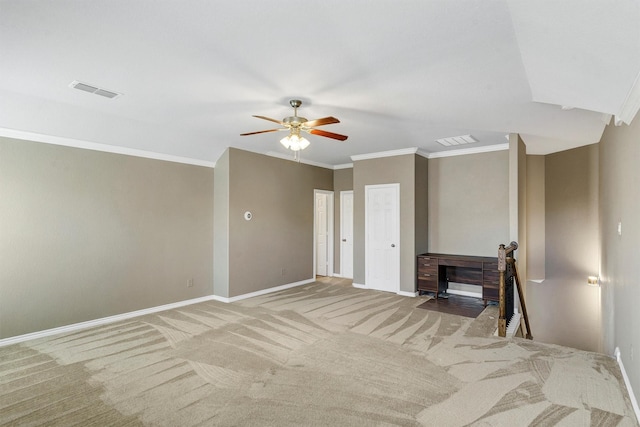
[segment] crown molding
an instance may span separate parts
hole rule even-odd
[[[417,147],[412,148],[386,151],[373,153],[364,154],[356,155],[351,156],[351,160],[355,161],[379,158],[389,157],[402,155],[415,154],[419,151]]]
[[[215,162],[201,160],[148,151],[86,141],[63,137],[42,134],[0,127],[0,136],[10,138],[70,147],[132,156],[193,165],[214,168]]]
[[[428,158],[431,159],[436,158],[458,156],[463,155],[484,153],[488,152],[508,150],[509,146],[508,142],[503,144],[490,145],[486,146],[469,148],[459,149],[447,151],[429,153]]]
[[[625,122],[629,126],[640,109],[640,72],[636,77],[636,78],[627,96],[620,109],[619,113],[615,115],[615,123]]]
[[[420,156],[428,159],[431,153],[428,152],[421,149],[418,149],[416,153],[416,154]]]
[[[346,169],[353,168],[353,163],[344,163],[346,164],[334,165],[333,168],[335,170]]]

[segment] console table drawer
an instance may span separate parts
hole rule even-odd
[[[437,268],[438,264],[438,259],[436,258],[424,257],[418,257],[418,268],[423,268],[428,267]]]
[[[419,275],[417,282],[418,290],[429,291],[434,292],[438,292],[438,282],[436,276],[432,276],[428,277]]]
[[[437,264],[435,265],[432,264],[418,263],[418,267],[417,272],[431,273],[435,275],[436,275],[438,271],[438,267]]]
[[[494,284],[485,282],[483,285],[483,299],[491,301],[499,301],[499,284],[497,283]]]
[[[437,282],[437,269],[436,269],[432,271],[419,271],[417,275],[418,279],[427,280],[436,280]]]
[[[499,276],[498,265],[497,263],[484,263],[483,266],[483,276],[485,280],[492,281],[494,280],[497,281],[499,280]]]
[[[439,259],[439,265],[444,265],[454,267],[462,267],[474,269],[482,269],[482,262],[480,261],[463,260],[455,259]]]

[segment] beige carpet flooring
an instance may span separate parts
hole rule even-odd
[[[496,307],[490,307],[475,319],[414,308],[427,297],[410,298],[354,288],[345,279],[319,282],[231,304],[207,302],[102,326],[0,348],[0,425],[33,426],[389,426],[528,426],[638,426],[616,361],[603,355],[518,339],[507,340],[493,336],[496,325]]]

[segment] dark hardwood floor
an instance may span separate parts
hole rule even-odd
[[[438,312],[463,316],[467,317],[476,318],[485,308],[483,300],[478,298],[458,295],[449,294],[447,299],[444,298],[432,299],[416,307]]]

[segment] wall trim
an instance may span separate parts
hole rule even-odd
[[[287,284],[274,287],[253,292],[232,297],[223,297],[212,295],[210,299],[221,302],[227,303],[231,303],[242,300],[258,296],[283,290],[315,282],[314,278],[304,280]]]
[[[333,168],[335,170],[346,169],[353,168],[353,163],[346,163],[344,164],[334,165]]]
[[[615,116],[615,122],[622,121],[629,126],[640,108],[640,72],[636,77],[636,78],[619,111]]]
[[[447,289],[447,293],[449,294],[465,296],[473,297],[477,298],[482,299],[482,293],[480,292],[474,292],[462,290],[451,289]]]
[[[177,308],[198,303],[209,301],[216,301],[229,303],[282,290],[315,282],[315,279],[308,279],[296,282],[241,295],[229,298],[212,295],[163,305],[101,318],[26,334],[8,338],[0,339],[0,347],[19,343],[35,339],[42,338],[63,333],[66,333],[103,325],[145,315]]]
[[[632,405],[636,417],[636,421],[640,421],[640,408],[631,386],[630,380],[627,374],[622,361],[620,347],[616,347],[614,352],[614,356],[620,368]]]
[[[430,159],[436,158],[456,156],[463,155],[484,153],[488,152],[508,150],[509,148],[509,143],[502,144],[498,144],[478,147],[467,148],[447,151],[437,152],[430,153],[428,157]]]
[[[107,324],[145,315],[168,310],[203,302],[209,301],[215,299],[213,295],[192,299],[144,309],[101,318],[45,330],[3,339],[0,339],[0,347],[15,344],[22,342],[64,333],[72,332],[93,327]]]
[[[397,295],[407,297],[416,297],[418,296],[418,292],[417,291],[415,292],[399,291],[398,290]]]
[[[389,157],[403,155],[412,154],[416,154],[418,150],[417,146],[412,148],[409,148],[372,153],[356,155],[352,155],[351,158],[354,161],[364,160],[378,158]]]
[[[54,136],[5,128],[0,127],[0,136],[10,138],[50,144],[91,150],[132,156],[200,166],[215,168],[215,162],[206,161],[202,160],[136,149],[105,144],[86,141],[63,137]]]
[[[353,282],[352,285],[353,287],[361,289],[369,289],[366,285]]]
[[[429,158],[431,153],[428,152],[421,149],[418,149],[416,153],[416,154],[420,156],[428,159]]]

